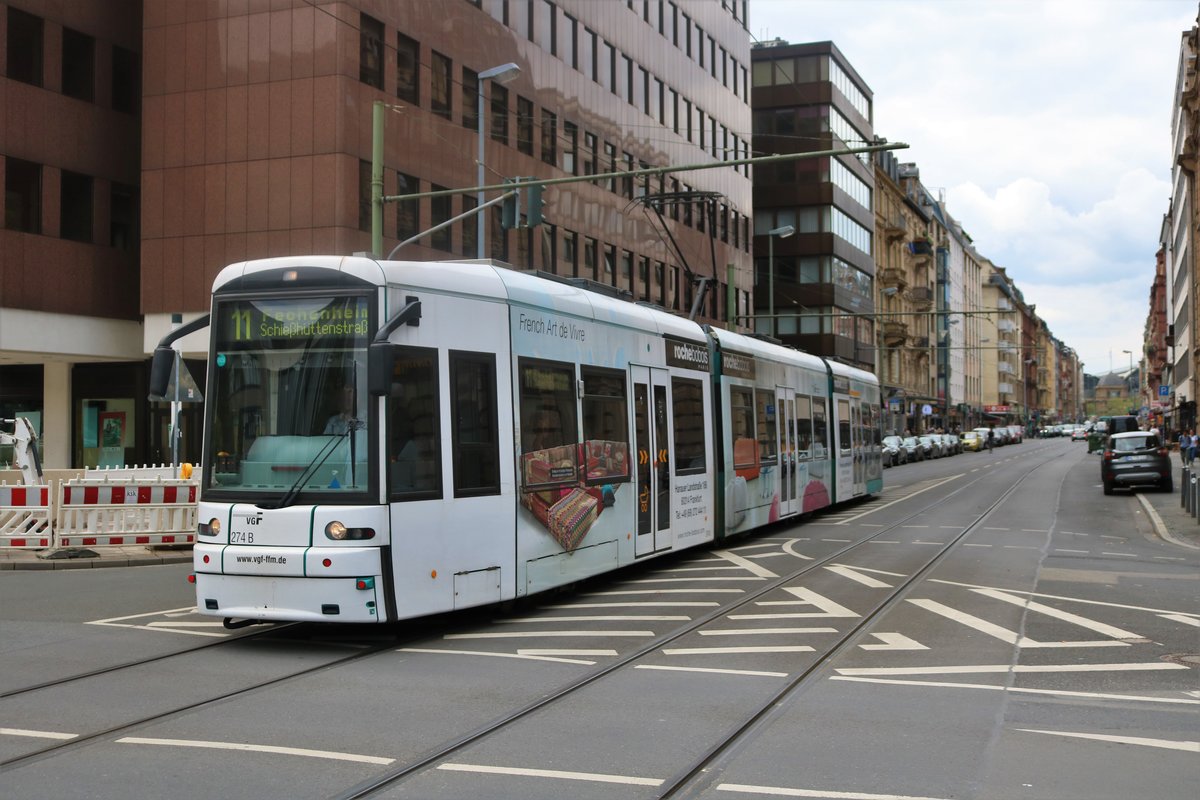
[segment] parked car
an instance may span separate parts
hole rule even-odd
[[[908,459],[908,452],[903,443],[903,439],[898,436],[893,435],[884,437],[882,442],[884,466],[892,466],[906,463]]]
[[[963,449],[961,439],[957,434],[946,434],[945,438],[949,440],[950,452],[954,454],[962,453]]]
[[[1101,460],[1101,475],[1104,494],[1111,495],[1115,486],[1154,485],[1168,492],[1173,491],[1172,468],[1167,449],[1156,434],[1140,431],[1113,434],[1106,438]]]
[[[927,434],[917,437],[925,451],[925,458],[939,458],[942,454],[940,440],[935,440],[933,436]]]
[[[980,450],[986,448],[985,437],[981,437],[980,433],[976,430],[971,430],[963,433],[961,437],[961,444],[964,451],[978,452]]]
[[[1023,441],[1024,429],[1018,425],[1006,426],[1009,434],[1011,443],[1019,443]]]
[[[907,453],[908,461],[921,461],[928,457],[924,446],[917,437],[913,436],[903,438],[903,443]]]
[[[980,450],[986,450],[988,446],[989,434],[992,434],[993,444],[995,446],[999,446],[1001,442],[998,435],[993,430],[986,427],[973,429],[980,437],[981,443]]]

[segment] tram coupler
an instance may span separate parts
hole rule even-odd
[[[227,630],[234,630],[261,623],[263,620],[252,619],[238,620],[236,621],[232,618],[224,618],[223,625]]]

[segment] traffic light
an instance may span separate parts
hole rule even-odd
[[[533,178],[505,179],[505,182],[512,185],[514,193],[503,201],[501,222],[504,229],[535,227],[543,222],[543,187],[539,185],[531,186],[522,186],[522,182],[536,180]]]

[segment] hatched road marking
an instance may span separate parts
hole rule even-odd
[[[1056,731],[1032,729],[1015,729],[1020,731],[1100,741],[1186,751],[1200,754],[1200,741],[1183,741],[1154,739],[1143,737],[1132,737],[1062,731]]]

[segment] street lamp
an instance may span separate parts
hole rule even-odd
[[[1134,380],[1134,402],[1139,411],[1134,411],[1134,414],[1141,412],[1141,374]],[[1120,350],[1129,356],[1129,374],[1133,375],[1133,350]]]
[[[498,84],[503,85],[515,79],[520,74],[520,68],[517,64],[510,62],[483,71],[478,74],[477,128],[478,140],[477,175],[477,186],[481,187],[485,185],[485,156],[484,121],[485,85],[487,80],[491,80]],[[485,258],[485,211],[482,207],[485,201],[484,191],[480,189],[477,193],[477,252],[477,258],[481,259]]]
[[[776,336],[776,324],[774,298],[774,276],[773,243],[775,237],[786,238],[794,234],[795,228],[791,225],[786,225],[768,230],[768,289],[770,328],[772,337]]]

